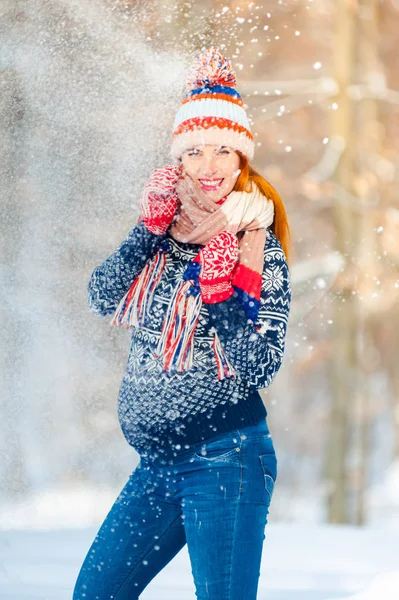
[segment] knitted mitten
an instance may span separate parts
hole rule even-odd
[[[237,236],[227,231],[222,231],[221,233],[213,237],[208,244],[201,249],[194,261],[201,263],[201,270],[199,276],[199,283],[203,302],[213,304],[227,299],[235,292],[231,282],[233,270],[236,265],[239,256]]]
[[[181,166],[165,166],[154,170],[144,186],[141,201],[141,213],[140,220],[143,220],[147,230],[157,235],[161,235],[165,234],[175,215],[178,204],[178,198],[176,192],[176,185],[181,173]]]

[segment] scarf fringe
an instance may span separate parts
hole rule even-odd
[[[221,345],[220,340],[217,334],[216,330],[214,330],[214,339],[212,343],[216,362],[218,370],[218,379],[222,380],[226,378],[235,377],[237,373],[233,366],[229,361]]]
[[[194,262],[189,265],[183,276],[181,283],[177,285],[169,302],[154,358],[163,357],[163,370],[169,372],[174,370],[182,372],[193,367],[194,349],[194,335],[199,319],[202,303],[202,296],[198,284],[199,264]],[[128,328],[135,326],[140,327],[144,325],[146,317],[149,315],[155,290],[161,278],[166,261],[167,246],[163,245],[153,258],[144,267],[118,305],[110,325],[124,325]],[[236,376],[236,372],[226,355],[215,329],[212,345],[218,373],[218,379],[222,380],[226,378]]]
[[[202,299],[201,294],[192,295],[192,282],[188,280],[181,282],[175,289],[168,306],[156,352],[154,356],[156,358],[163,355],[163,366],[165,371],[176,370],[180,372],[190,368],[193,363],[194,335],[199,318],[202,304]]]
[[[161,277],[166,261],[166,252],[164,248],[161,248],[152,260],[147,263],[120,302],[114,314],[111,325],[121,325],[125,324],[127,328],[134,326],[143,326],[146,317],[149,313],[155,290]]]

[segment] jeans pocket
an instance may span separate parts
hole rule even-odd
[[[259,456],[260,462],[262,467],[264,478],[264,485],[265,489],[269,495],[271,500],[274,491],[276,476],[276,469],[277,463],[276,459],[275,454],[264,454]],[[274,477],[270,474],[273,473]]]
[[[210,462],[230,460],[234,457],[238,457],[241,447],[241,439],[238,432],[230,432],[217,439],[206,441],[199,445],[195,450],[195,457],[201,460]]]

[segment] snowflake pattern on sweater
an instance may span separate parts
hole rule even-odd
[[[143,327],[133,327],[130,350],[118,397],[118,417],[125,439],[139,454],[154,457],[162,457],[170,462],[179,458],[180,453],[213,436],[257,423],[267,415],[258,391],[271,384],[282,363],[291,297],[290,276],[284,253],[278,240],[271,230],[267,230],[259,314],[256,324],[249,321],[237,292],[227,300],[214,304],[202,304],[200,316],[194,339],[194,363],[192,368],[184,372],[163,372],[162,359],[154,357],[168,303],[178,282],[189,264],[201,249],[201,245],[176,242],[168,233],[158,236],[147,231],[143,222],[133,228],[117,250],[94,270],[88,285],[88,301],[91,311],[103,316],[111,315],[124,295],[147,261],[153,257],[166,238],[169,245],[164,270],[155,292],[149,316]],[[219,380],[212,346],[215,331],[228,358],[236,370],[236,377]]]

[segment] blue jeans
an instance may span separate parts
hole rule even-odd
[[[265,527],[277,472],[277,462],[272,440],[265,419],[256,424],[213,437],[195,446],[173,466],[161,466],[143,456],[109,512],[85,558],[75,586],[73,600],[136,600],[149,583],[178,552],[187,543],[197,600],[256,600]]]

